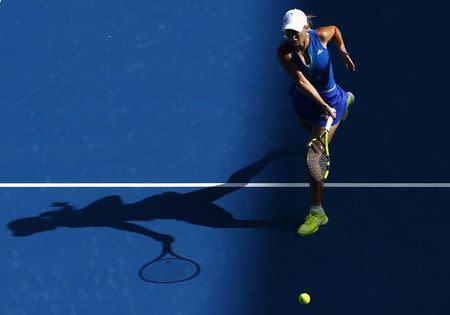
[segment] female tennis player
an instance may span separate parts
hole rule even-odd
[[[355,100],[352,93],[344,91],[334,80],[332,64],[327,46],[332,41],[336,44],[347,69],[355,72],[355,65],[347,50],[340,30],[335,26],[325,26],[315,29],[311,29],[309,19],[302,10],[292,9],[285,13],[283,21],[282,30],[286,39],[279,47],[277,51],[279,59],[283,67],[295,82],[290,91],[295,111],[299,119],[301,126],[309,132],[312,138],[318,138],[323,131],[328,115],[334,119],[329,134],[330,142],[341,120],[346,118],[349,105]],[[297,234],[302,236],[309,235],[317,231],[319,226],[328,223],[328,218],[322,206],[323,194],[323,183],[317,182],[310,178],[310,185],[312,200],[311,208],[304,222],[297,230]]]

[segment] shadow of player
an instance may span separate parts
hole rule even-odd
[[[192,224],[217,228],[244,228],[275,227],[283,224],[282,220],[248,220],[238,219],[214,202],[224,196],[240,189],[267,166],[271,162],[293,152],[286,150],[281,150],[270,152],[258,160],[232,174],[225,185],[210,187],[186,193],[169,192],[153,195],[134,203],[125,204],[119,196],[115,195],[103,197],[78,210],[73,207],[67,202],[55,202],[51,205],[60,209],[44,212],[36,216],[23,218],[11,221],[7,225],[14,237],[23,237],[64,227],[69,228],[106,227],[118,230],[136,233],[154,239],[162,244],[163,251],[172,251],[171,245],[175,239],[170,235],[159,233],[138,224],[130,222],[169,219],[187,222]],[[239,183],[240,185],[229,187],[229,183]]]

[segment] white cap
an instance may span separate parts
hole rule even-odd
[[[304,26],[308,24],[307,17],[304,12],[298,9],[292,9],[288,11],[287,11],[284,16],[282,29],[283,33],[286,29],[291,29],[296,31],[299,32],[303,31]]]

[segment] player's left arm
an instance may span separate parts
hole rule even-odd
[[[316,28],[316,32],[325,48],[327,45],[332,40],[337,46],[341,56],[347,68],[355,72],[355,65],[350,56],[346,48],[344,40],[341,32],[337,26],[331,25],[332,26],[327,26]]]

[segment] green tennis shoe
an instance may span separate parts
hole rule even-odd
[[[310,235],[314,233],[318,230],[320,225],[324,225],[328,223],[328,218],[324,212],[322,215],[314,215],[310,212],[306,217],[304,222],[297,230],[297,234],[300,236],[305,236]]]
[[[355,102],[355,97],[353,93],[351,92],[347,92],[347,104],[345,113],[342,119],[342,120],[346,120],[348,116],[349,112],[349,109],[351,105]]]

